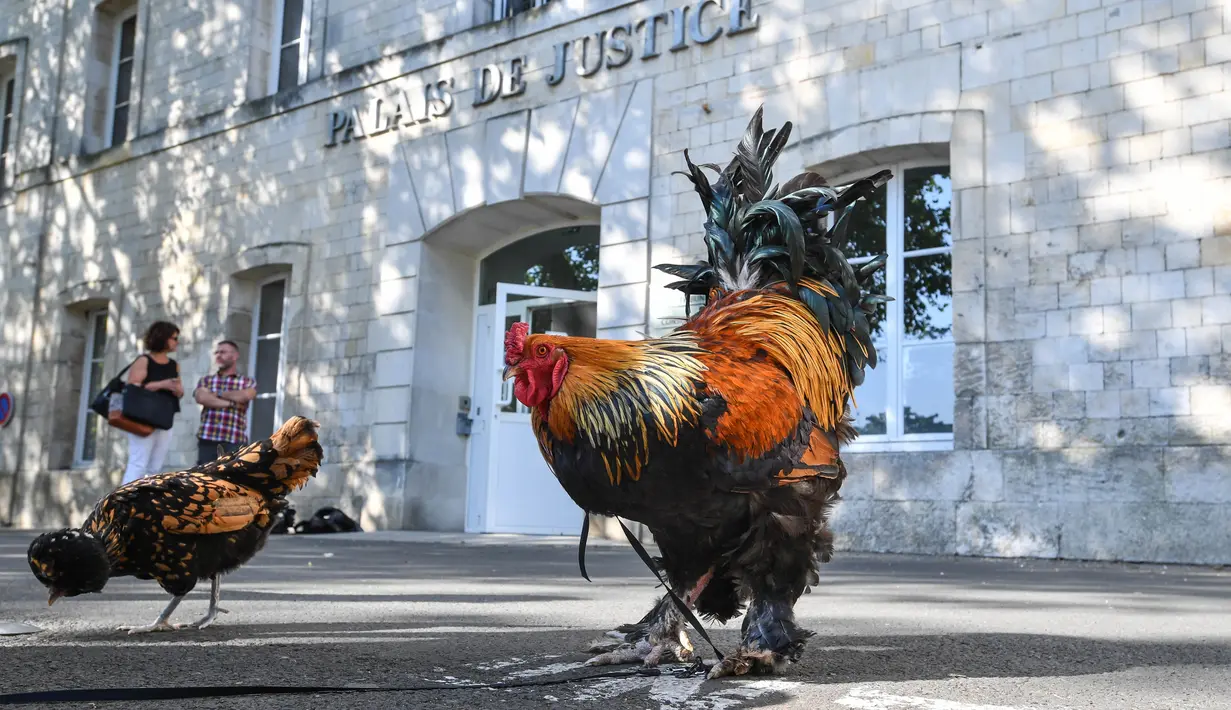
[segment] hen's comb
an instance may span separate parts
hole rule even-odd
[[[504,342],[505,352],[505,365],[514,365],[521,361],[526,337],[529,330],[529,325],[525,322],[517,322],[512,324],[506,334]]]

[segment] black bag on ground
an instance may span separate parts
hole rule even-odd
[[[311,519],[295,524],[294,529],[296,534],[311,534],[357,532],[362,532],[360,525],[340,510],[334,507],[325,507],[317,510]]]

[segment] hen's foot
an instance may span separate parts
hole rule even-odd
[[[591,642],[587,652],[600,654],[587,661],[586,665],[590,666],[641,663],[646,666],[655,666],[664,662],[686,662],[693,659],[693,648],[686,632],[682,627],[677,627],[672,631],[661,634],[647,632],[645,623],[625,626],[606,633],[606,638],[597,639]]]
[[[217,608],[211,610],[202,618],[187,625],[190,628],[194,628],[198,630],[202,630],[208,627],[216,620],[219,613],[229,613],[228,610],[221,608]]]
[[[178,596],[174,596],[153,623],[145,626],[125,627],[120,627],[119,630],[126,631],[130,634],[144,633],[166,631],[176,631],[184,626],[180,624],[171,624],[168,620],[184,597],[182,594]]]
[[[118,630],[123,631],[127,631],[129,635],[144,633],[171,631],[177,631],[185,626],[181,624],[173,624],[165,620],[160,620],[148,625],[142,626],[121,626]]]

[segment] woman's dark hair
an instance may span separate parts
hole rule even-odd
[[[172,323],[164,321],[157,321],[150,325],[143,338],[143,342],[145,349],[149,352],[162,352],[168,349],[169,340],[180,332],[179,327]]]

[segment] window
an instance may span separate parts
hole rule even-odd
[[[849,218],[848,243],[843,250],[856,266],[883,252],[888,255],[887,265],[877,273],[876,289],[895,299],[880,307],[880,319],[873,332],[879,363],[875,369],[867,368],[865,382],[855,390],[855,427],[861,434],[854,444],[880,450],[946,448],[952,439],[954,412],[951,252],[950,216],[952,197],[948,166],[907,165],[890,166],[895,177],[872,197],[858,203]]]
[[[100,418],[88,409],[91,400],[104,385],[103,362],[106,346],[108,317],[106,310],[90,311],[86,317],[86,342],[83,359],[81,397],[74,454],[75,466],[89,466],[96,459]]]
[[[306,54],[303,50],[308,32],[308,23],[309,15],[304,8],[305,0],[275,0],[275,9],[272,56],[270,78],[270,93],[276,93],[301,84],[306,76]]]
[[[8,184],[9,173],[12,163],[10,157],[12,153],[11,146],[15,127],[14,123],[16,83],[15,77],[0,73],[0,126],[0,191]]]
[[[135,7],[117,18],[118,28],[113,45],[110,104],[107,115],[107,125],[105,135],[108,140],[107,146],[117,146],[127,141],[132,92],[133,69],[137,21]]]
[[[261,284],[253,326],[252,348],[249,371],[257,382],[257,394],[249,413],[249,440],[257,440],[269,437],[281,422],[281,376],[282,372],[284,309],[287,281],[285,277],[279,277]]]
[[[550,0],[494,0],[494,19],[499,20],[529,11],[535,7],[540,7],[547,4]]]
[[[550,230],[512,243],[485,257],[480,263],[480,282],[479,305],[495,304],[498,282],[587,291],[598,290],[598,278],[600,230],[597,226],[588,225]]]

